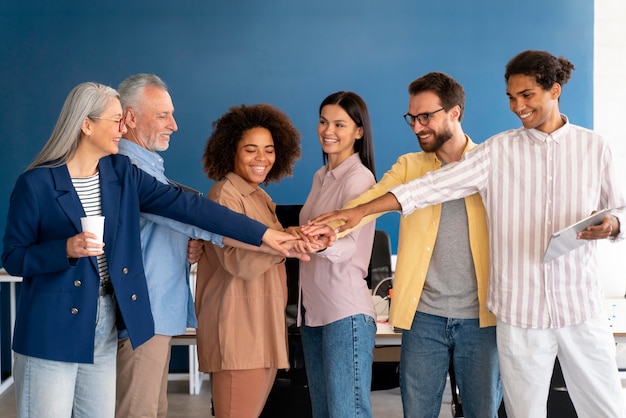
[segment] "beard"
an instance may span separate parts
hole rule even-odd
[[[432,131],[431,132],[434,136],[434,141],[424,144],[419,140],[419,136],[417,137],[421,147],[424,152],[435,152],[439,150],[447,141],[451,139],[453,135],[450,129],[446,128],[439,133]]]

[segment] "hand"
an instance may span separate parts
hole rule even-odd
[[[307,235],[303,233],[302,233],[299,226],[290,226],[285,229],[285,232],[289,233],[295,237],[302,240],[306,241],[310,241],[312,239]]]
[[[335,231],[327,225],[323,224],[319,224],[310,229],[305,234],[302,230],[302,227],[290,227],[286,230],[290,232],[306,243],[310,243],[314,244],[318,247],[316,251],[324,249],[333,245],[337,238]]]
[[[319,226],[321,224],[328,224],[333,221],[344,221],[343,225],[339,226],[335,232],[341,232],[358,225],[361,220],[365,215],[365,213],[361,207],[360,206],[349,209],[338,210],[321,215],[315,218],[306,225],[302,227],[302,231],[307,234],[320,230],[314,228]]]
[[[203,253],[204,249],[204,241],[199,239],[195,240],[189,240],[188,243],[187,253],[188,263],[191,265],[197,263],[200,259]]]
[[[293,255],[293,253],[305,254],[312,253],[325,249],[326,247],[321,241],[317,240],[313,241],[309,241],[299,239],[292,241],[281,244],[284,248],[290,251],[290,257],[301,258],[301,257]]]
[[[577,239],[593,240],[604,239],[608,238],[612,236],[616,236],[619,232],[620,228],[619,220],[615,217],[611,215],[607,214],[603,219],[602,223],[598,225],[588,227],[582,231],[577,234]],[[596,212],[595,210],[592,214]]]
[[[307,224],[301,228],[304,228],[308,235],[307,236],[326,247],[329,247],[333,245],[337,238],[336,231],[328,225],[320,223],[321,224]],[[301,230],[300,234],[304,234],[304,231]]]
[[[104,254],[103,248],[105,244],[102,242],[98,243],[86,240],[88,239],[95,240],[98,236],[90,232],[81,232],[81,233],[69,238],[66,244],[66,252],[68,258],[77,258],[100,255]]]
[[[302,253],[294,251],[291,251],[289,257],[290,258],[295,258],[300,260],[301,261],[310,261],[311,259],[311,257],[306,253]]]
[[[266,244],[271,248],[275,250],[281,254],[287,257],[289,256],[289,251],[282,247],[281,244],[290,241],[298,239],[293,235],[289,233],[268,228],[264,234],[262,238],[262,242]]]

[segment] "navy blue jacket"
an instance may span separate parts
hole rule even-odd
[[[11,196],[2,257],[3,266],[10,275],[24,277],[17,308],[13,350],[24,355],[53,360],[92,364],[99,283],[99,275],[95,256],[69,260],[65,252],[67,239],[81,232],[80,218],[85,215],[80,201],[71,181],[67,165],[56,168],[36,168],[23,173],[18,179]],[[99,162],[102,208],[105,219],[104,239],[106,256],[118,306],[118,326],[125,326],[134,348],[155,335],[141,253],[139,218],[140,211],[164,216],[258,246],[267,227],[202,197],[161,183],[130,163],[128,157],[116,155],[102,158]]]

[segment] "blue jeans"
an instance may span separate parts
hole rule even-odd
[[[376,325],[374,318],[363,314],[359,314],[319,327],[302,326],[301,331],[306,370],[311,398],[313,418],[341,418],[372,417],[370,397],[373,353],[375,343]]]
[[[94,364],[73,363],[42,359],[15,353],[14,376],[18,418],[113,418],[115,413],[116,357],[117,350],[116,313],[115,303],[111,295],[99,296],[97,320],[95,326]]]
[[[502,389],[499,371],[495,327],[480,328],[478,319],[460,319],[448,318],[416,312],[411,329],[403,332],[402,339],[400,369],[400,387],[405,417],[439,418],[442,395],[445,388],[450,359],[452,359],[465,418],[482,418],[497,417],[497,413],[502,397]]]

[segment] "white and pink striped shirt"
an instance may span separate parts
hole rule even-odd
[[[537,130],[521,128],[500,133],[467,153],[462,160],[391,190],[401,204],[404,217],[419,208],[467,196],[477,192],[481,194],[487,213],[491,255],[488,307],[499,319],[511,325],[526,328],[556,328],[578,324],[599,314],[604,306],[596,255],[597,241],[591,241],[563,256],[543,264],[542,259],[551,234],[558,231],[600,209],[625,207],[626,202],[614,176],[612,156],[608,145],[601,137],[590,130],[573,125],[562,115],[565,125],[548,135]],[[621,225],[625,225],[622,211],[614,211]],[[626,228],[622,227],[618,239],[622,239]]]

